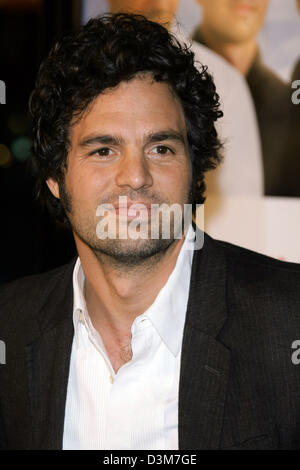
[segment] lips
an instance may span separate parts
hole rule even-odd
[[[256,9],[255,5],[247,3],[237,3],[235,6],[236,11],[242,13],[247,13],[254,12]]]
[[[127,201],[126,203],[118,204],[120,203],[113,204],[116,210],[119,209],[123,208],[127,209],[134,205],[138,205],[136,204],[142,205],[148,208],[149,208],[151,207],[151,203],[146,202],[142,201]]]
[[[113,204],[115,211],[116,214],[121,216],[124,217],[130,218],[134,218],[138,217],[138,218],[147,216],[148,218],[151,214],[151,204],[147,202],[141,201],[127,201],[127,203],[123,204],[118,204],[120,203]]]

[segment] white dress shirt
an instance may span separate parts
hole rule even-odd
[[[64,424],[63,449],[142,449],[151,450],[178,449],[178,393],[180,366],[181,347],[189,290],[193,252],[190,248],[194,231],[191,225],[182,246],[174,269],[153,303],[144,313],[135,318],[131,328],[132,359],[126,363],[115,373],[99,333],[93,327],[87,311],[83,290],[85,276],[79,258],[76,263],[73,274],[74,302],[73,314],[74,334],[71,356]]]

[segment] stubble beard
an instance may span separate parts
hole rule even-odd
[[[179,241],[178,236],[184,233],[184,222],[183,218],[176,226],[171,218],[170,226],[170,235],[166,239],[162,235],[161,225],[159,228],[159,238],[151,238],[150,222],[149,224],[148,237],[144,239],[139,238],[135,240],[130,238],[122,239],[117,237],[113,239],[110,238],[102,239],[97,238],[96,229],[97,222],[95,217],[91,224],[91,217],[79,216],[75,214],[73,200],[63,183],[60,188],[60,200],[65,210],[73,231],[80,240],[92,250],[99,262],[109,259],[109,262],[115,267],[121,269],[133,268],[138,266],[142,267],[155,264],[163,257],[165,253],[174,243]],[[184,204],[191,203],[192,193],[190,187]]]

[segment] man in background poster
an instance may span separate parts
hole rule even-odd
[[[296,63],[292,73],[291,81],[300,80],[300,58],[299,58],[297,63]],[[300,0],[297,0],[297,5],[298,11],[300,14]]]
[[[259,196],[263,194],[263,175],[261,151],[254,107],[245,81],[241,75],[229,64],[225,60],[205,46],[194,42],[192,48],[198,62],[208,66],[208,71],[213,75],[220,98],[222,108],[224,115],[218,127],[219,134],[224,143],[224,159],[222,165],[214,171],[208,173],[206,178],[207,194],[221,197],[228,196]],[[164,24],[184,42],[189,42],[180,28],[175,25],[175,15],[179,0],[109,0],[108,4],[112,13],[123,12],[139,13],[154,21]],[[206,211],[206,217],[210,216]]]
[[[289,153],[293,150],[288,144],[291,138],[298,139],[295,135],[291,136],[289,129],[292,111],[289,85],[285,83],[263,63],[260,53],[257,40],[258,34],[264,22],[269,0],[197,0],[202,8],[202,20],[193,35],[194,40],[206,45],[222,56],[245,76],[254,101],[260,131],[263,155],[264,175],[264,191],[266,195],[283,196],[300,196],[299,173],[295,173],[286,162],[296,160],[298,155]]]

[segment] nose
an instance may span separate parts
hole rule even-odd
[[[128,151],[124,158],[120,161],[118,169],[116,176],[116,184],[120,187],[129,187],[134,190],[137,190],[142,188],[149,187],[153,184],[153,179],[149,168],[149,164],[144,156],[143,152],[133,151]]]

